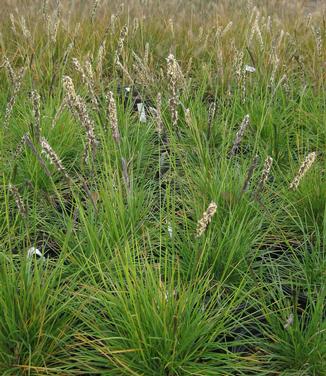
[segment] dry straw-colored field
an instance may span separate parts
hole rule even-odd
[[[326,139],[326,3],[317,1],[173,0],[88,1],[84,0],[2,0],[0,16],[0,246],[0,375],[15,375],[251,376],[325,376],[326,363],[326,205],[325,161]]]

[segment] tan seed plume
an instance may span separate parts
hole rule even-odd
[[[99,0],[94,0],[91,14],[91,22],[94,23],[95,18],[96,14],[99,4]]]
[[[107,96],[108,104],[108,108],[107,117],[110,124],[111,126],[113,139],[118,145],[120,141],[120,135],[118,125],[118,121],[116,104],[113,93],[109,91]]]
[[[42,152],[47,158],[50,162],[50,163],[54,165],[58,172],[63,174],[67,181],[70,183],[71,179],[66,171],[65,167],[64,167],[62,162],[56,153],[49,144],[47,140],[43,137],[41,139],[40,145],[41,143]]]
[[[14,24],[16,24],[14,16],[11,12],[10,15],[11,27],[14,34],[17,34],[16,25]]]
[[[43,0],[42,9],[42,14],[44,18],[46,17],[48,10],[48,0]]]
[[[91,100],[93,105],[94,110],[98,110],[99,106],[97,98],[95,92],[95,85],[93,68],[89,57],[85,62],[85,66],[87,85],[91,96]]]
[[[99,79],[102,77],[103,67],[103,62],[105,54],[106,48],[106,44],[105,40],[100,44],[97,56],[97,65],[96,69],[97,75]]]
[[[316,158],[316,152],[312,152],[308,154],[308,155],[305,159],[303,163],[302,163],[296,176],[295,176],[293,180],[290,184],[289,188],[295,190],[297,189],[301,180],[307,172],[310,169]]]
[[[13,91],[11,96],[7,104],[5,112],[4,121],[4,127],[6,128],[8,127],[10,118],[19,92],[21,87],[23,78],[26,70],[26,67],[22,67],[16,76],[14,81],[13,84]]]
[[[167,60],[167,75],[168,77],[171,90],[173,93],[176,89],[178,84],[183,85],[184,83],[184,76],[183,74],[180,66],[173,54],[169,54],[166,60]]]
[[[28,40],[29,40],[33,37],[32,36],[26,25],[26,21],[24,17],[22,16],[21,15],[20,22],[20,26],[22,30],[23,36]]]
[[[18,209],[20,214],[25,218],[26,218],[27,214],[27,210],[16,186],[9,184],[9,189],[12,194],[13,195]]]
[[[82,66],[82,65],[77,58],[72,58],[72,62],[75,68],[81,75],[83,83],[87,85],[91,98],[91,100],[94,110],[98,110],[98,101],[96,97],[94,83],[94,75],[92,65],[89,58],[85,61],[84,66]]]
[[[174,96],[169,99],[169,106],[171,114],[173,128],[176,129],[178,122],[179,117],[178,112],[178,108],[177,110],[178,105],[178,101],[177,97]]]
[[[266,182],[269,176],[271,169],[273,161],[273,158],[269,156],[265,159],[265,160],[263,169],[262,174],[257,186],[255,194],[256,196],[257,197],[263,189]]]
[[[151,71],[146,63],[133,51],[132,52],[133,56],[135,60],[135,62],[133,65],[133,70],[136,76],[138,82],[145,86],[149,85],[154,83],[154,78]]]
[[[250,120],[249,114],[246,114],[244,118],[237,133],[232,147],[229,153],[229,154],[231,157],[235,155],[237,152],[240,144],[243,138],[245,131],[249,124]]]
[[[246,100],[246,71],[244,63],[244,52],[242,51],[237,50],[235,46],[234,47],[235,55],[234,66],[235,72],[238,88],[241,94],[241,100],[243,104]]]
[[[172,95],[170,99],[169,100],[169,106],[171,114],[173,127],[176,128],[177,126],[179,116],[178,115],[178,106],[179,102],[177,90],[177,83],[179,78],[180,80],[181,71],[179,66],[174,56],[175,55],[170,54],[167,59],[167,74],[169,81],[170,89],[172,93]]]
[[[250,183],[250,181],[257,166],[258,165],[259,157],[260,156],[256,155],[253,160],[248,170],[247,175],[242,188],[241,193],[243,193],[247,191]]]
[[[41,104],[40,100],[40,96],[34,89],[30,94],[30,98],[32,102],[33,107],[34,123],[34,133],[35,139],[36,139],[38,143],[40,141],[41,133],[41,121],[40,108]]]
[[[15,73],[9,60],[6,55],[5,57],[4,55],[4,66],[6,69],[8,73],[11,83],[14,85],[17,78]]]
[[[128,27],[126,24],[121,30],[119,39],[117,49],[115,53],[115,63],[116,63],[121,60],[120,59],[124,46],[125,40],[128,34]]]
[[[26,132],[22,137],[17,145],[14,155],[14,159],[17,163],[17,161],[21,156],[26,143],[26,138],[28,135]]]
[[[63,86],[65,90],[67,102],[69,107],[73,113],[75,117],[77,117],[81,123],[85,128],[86,132],[87,144],[85,152],[85,162],[87,162],[89,158],[89,150],[91,150],[92,159],[94,159],[98,142],[95,136],[95,126],[88,113],[86,104],[82,98],[76,94],[74,86],[72,79],[68,76],[63,76]]]
[[[76,71],[80,73],[82,78],[83,83],[85,83],[87,82],[87,78],[84,70],[82,66],[77,58],[72,58],[72,63],[76,70]]]
[[[216,203],[212,201],[209,205],[207,209],[203,214],[202,218],[198,221],[196,232],[196,237],[200,237],[206,230],[207,227],[211,221],[216,211],[217,207]]]

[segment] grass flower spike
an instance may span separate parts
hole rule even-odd
[[[212,201],[209,205],[207,209],[203,214],[202,218],[198,221],[196,232],[196,237],[199,237],[203,235],[212,219],[217,209],[217,207],[216,203]]]

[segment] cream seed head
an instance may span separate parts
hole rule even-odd
[[[16,24],[14,16],[11,12],[10,15],[11,27],[14,34],[18,33],[17,32],[15,22]]]
[[[264,186],[268,179],[271,169],[273,161],[273,158],[269,156],[265,159],[263,170],[255,192],[257,198],[259,194],[260,194],[264,187]]]
[[[180,66],[175,58],[173,54],[169,54],[166,60],[167,62],[167,74],[172,91],[173,93],[174,91],[175,93],[177,84],[184,84],[184,77]]]
[[[17,161],[19,159],[23,152],[24,147],[26,143],[26,139],[27,133],[25,133],[20,140],[16,148],[14,155],[14,160]]]
[[[54,165],[58,172],[62,173],[69,183],[71,180],[64,167],[62,162],[56,153],[49,144],[47,140],[43,137],[42,137],[40,141],[42,152],[47,158],[52,165]]]
[[[149,60],[149,45],[148,41],[145,45],[144,59],[144,63],[147,67],[148,66]]]
[[[8,73],[10,80],[13,85],[15,84],[17,78],[15,73],[9,60],[6,55],[5,57],[4,55],[4,66],[6,69]]]
[[[115,53],[115,62],[120,61],[120,59],[124,46],[126,36],[127,38],[128,32],[128,26],[126,25],[121,29],[117,49]]]
[[[27,210],[24,203],[22,198],[16,186],[9,184],[9,189],[12,194],[14,197],[16,203],[17,209],[18,207],[19,212],[22,216],[22,217],[26,218],[27,214]]]
[[[216,213],[217,207],[216,203],[212,201],[209,205],[207,209],[203,214],[202,218],[198,221],[196,232],[196,237],[198,237],[202,236],[205,231],[206,231],[207,227],[211,221],[215,213]]]
[[[118,145],[120,141],[120,135],[118,125],[118,121],[116,104],[113,93],[109,91],[107,96],[108,104],[108,110],[107,114],[108,120],[111,126],[113,139]]]
[[[56,13],[48,20],[49,34],[51,40],[53,44],[55,44],[57,39],[58,30],[59,28],[60,20],[58,17],[57,13]]]
[[[82,98],[76,94],[73,83],[72,79],[68,76],[64,76],[63,80],[63,84],[66,94],[67,101],[68,105],[75,116],[77,116],[79,120],[84,127],[86,131],[87,145],[88,145],[85,154],[88,159],[88,148],[90,147],[92,151],[92,155],[94,159],[98,142],[95,136],[95,130],[94,132],[95,127],[93,122],[89,116],[86,104]]]
[[[177,97],[176,96],[172,96],[169,100],[169,106],[171,114],[172,122],[173,127],[176,128],[178,124],[179,115],[178,114],[178,108],[177,110],[178,104],[179,102]]]
[[[312,29],[315,39],[316,47],[316,51],[319,58],[321,58],[323,53],[323,43],[322,36],[320,28],[316,28],[312,27]]]
[[[8,128],[9,122],[14,106],[16,102],[17,96],[20,90],[22,82],[26,69],[26,67],[22,67],[19,71],[17,75],[15,75],[15,79],[13,83],[13,91],[11,96],[7,104],[5,112],[4,121],[4,128]]]
[[[175,79],[176,75],[175,63],[175,59],[173,54],[169,54],[167,58],[167,74],[170,80],[173,81],[171,80]]]
[[[94,75],[93,68],[89,57],[88,59],[86,59],[84,66],[85,66],[85,70],[87,75],[87,77],[90,81],[94,81]]]
[[[151,71],[142,59],[133,51],[132,52],[133,56],[135,60],[135,63],[133,64],[133,68],[138,80],[142,85],[146,86],[155,82]]]
[[[80,73],[82,78],[83,83],[85,83],[87,82],[87,78],[84,70],[82,66],[77,58],[72,58],[72,63],[76,70],[76,71]]]
[[[99,4],[99,0],[94,0],[91,14],[91,22],[94,23],[95,18],[96,14]]]
[[[221,35],[222,36],[223,36],[228,33],[228,32],[232,27],[233,23],[231,20],[225,27],[222,32]]]
[[[31,34],[26,25],[26,21],[24,17],[22,16],[21,15],[20,24],[22,31],[24,37],[29,40],[30,38],[31,40]]]
[[[244,182],[241,192],[241,193],[245,193],[248,189],[250,182],[250,181],[257,166],[258,165],[259,157],[260,156],[256,155],[253,160],[248,170],[247,175]]]
[[[317,154],[315,153],[317,152],[312,152],[308,154],[303,163],[301,165],[297,174],[294,178],[292,182],[290,184],[289,188],[295,190],[298,188],[300,182],[304,176],[308,171],[309,170],[316,159]]]
[[[97,65],[96,69],[98,78],[101,78],[103,69],[103,62],[105,54],[106,47],[106,43],[105,40],[100,44],[97,57]]]
[[[95,93],[94,80],[94,75],[93,68],[91,63],[90,58],[87,58],[84,65],[85,66],[86,78],[87,85],[91,96],[91,100],[93,105],[94,110],[97,110],[98,108],[98,101]]]
[[[76,94],[74,86],[72,79],[68,76],[64,76],[63,79],[63,86],[66,93],[66,94],[69,104],[72,104],[72,101],[76,99]]]
[[[38,142],[40,141],[41,133],[41,124],[40,105],[40,95],[36,92],[38,91],[33,90],[30,94],[31,102],[32,100],[34,119],[34,132],[35,138],[37,141]]]
[[[98,142],[96,139],[95,134],[95,127],[93,122],[89,116],[86,104],[80,96],[77,96],[76,99],[75,106],[75,110],[79,117],[80,121],[85,128],[88,147],[91,147],[93,160],[95,158],[95,154]],[[88,157],[88,150],[86,150],[86,154]]]
[[[244,118],[237,133],[231,150],[229,154],[230,156],[234,156],[237,152],[240,144],[243,138],[245,131],[249,124],[250,120],[249,114],[246,114]]]

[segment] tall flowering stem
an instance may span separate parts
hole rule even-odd
[[[109,91],[107,96],[108,104],[108,108],[107,117],[112,129],[112,135],[114,140],[118,145],[120,142],[120,135],[118,125],[118,121],[116,104],[113,93]]]
[[[249,124],[250,120],[248,113],[244,118],[237,133],[231,150],[230,150],[229,154],[231,157],[234,156],[237,152],[240,144],[243,138],[245,131]]]
[[[40,100],[40,96],[34,89],[30,94],[31,102],[32,100],[34,119],[34,135],[37,142],[40,142],[41,134],[41,121],[40,108],[41,104]]]
[[[308,154],[308,155],[305,159],[303,163],[302,163],[296,176],[295,176],[293,180],[290,184],[289,188],[295,190],[297,189],[301,180],[307,172],[310,169],[316,158],[316,152],[312,152]]]
[[[271,169],[273,161],[273,158],[269,156],[265,159],[265,160],[263,169],[262,174],[257,186],[255,194],[256,198],[258,198],[265,185],[266,181],[267,182]]]
[[[62,161],[60,159],[56,153],[49,144],[47,140],[43,137],[42,137],[40,141],[42,152],[47,158],[50,162],[50,163],[54,165],[58,172],[62,173],[68,182],[71,183],[71,179],[63,165]]]
[[[93,122],[89,116],[86,104],[82,98],[76,94],[72,79],[68,76],[64,76],[63,81],[63,85],[66,93],[67,103],[69,107],[75,116],[79,119],[81,123],[84,127],[86,131],[87,144],[85,151],[85,162],[89,161],[89,152],[91,151],[92,160],[93,158],[94,160],[98,142],[96,138],[94,129],[95,127]]]
[[[12,194],[14,198],[18,209],[20,214],[25,218],[27,217],[27,210],[16,186],[9,184],[9,189]]]

